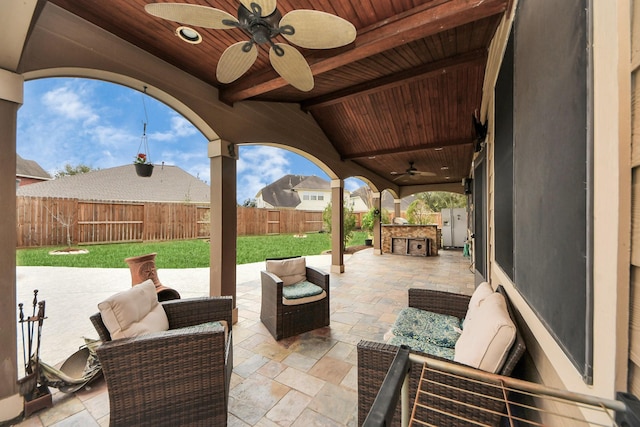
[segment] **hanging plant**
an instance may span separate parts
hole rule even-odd
[[[149,177],[152,175],[154,166],[153,164],[147,161],[147,155],[144,153],[138,153],[134,163],[137,175],[141,177]]]
[[[145,122],[143,122],[143,132],[138,150],[138,153],[135,158],[134,163],[136,174],[141,177],[149,177],[152,175],[154,166],[149,157],[149,151],[146,130],[148,118],[143,94],[143,106],[145,117]],[[146,94],[146,85],[144,88],[144,94]]]

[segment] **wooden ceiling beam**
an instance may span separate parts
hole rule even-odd
[[[402,18],[388,20],[385,24],[358,35],[354,43],[347,49],[343,49],[338,53],[330,57],[318,60],[310,65],[313,74],[317,75],[410,42],[504,12],[507,5],[507,0],[451,0],[445,3],[439,3],[427,9],[421,8],[412,14],[403,14]],[[273,78],[274,73],[270,70],[251,77],[247,77],[220,90],[220,99],[224,102],[231,104],[281,88],[288,84],[285,80],[280,77]]]
[[[474,140],[471,138],[462,138],[454,140],[428,143],[418,145],[397,147],[386,149],[376,150],[364,152],[356,152],[340,156],[342,160],[352,160],[375,157],[385,155],[396,154],[400,154],[431,149],[442,148],[469,144],[473,144]]]
[[[485,67],[488,51],[484,49],[480,49],[457,56],[422,65],[422,66],[410,69],[357,85],[329,94],[302,102],[301,106],[304,111],[325,107],[344,102],[354,97],[366,95],[390,89],[416,81],[438,76],[458,69],[473,66]]]

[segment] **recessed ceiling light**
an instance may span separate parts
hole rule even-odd
[[[443,147],[438,147],[433,149],[436,151],[442,151],[443,149]]]
[[[191,44],[197,44],[202,41],[202,37],[197,31],[189,27],[181,26],[176,29],[175,34],[184,41]]]
[[[374,159],[377,157],[375,156],[369,156],[368,159]]]
[[[447,176],[444,178],[448,180],[451,178],[448,176]]]
[[[445,166],[441,167],[441,170],[447,170],[450,168],[448,166]]]

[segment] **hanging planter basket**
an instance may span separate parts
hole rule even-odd
[[[154,165],[149,163],[138,163],[134,164],[136,172],[137,175],[141,177],[149,177],[152,175],[153,171]]]
[[[143,97],[142,97],[145,120],[143,123],[143,132],[138,149],[138,153],[134,161],[136,173],[139,177],[149,177],[152,175],[154,166],[150,160],[148,142],[146,131],[148,119],[145,102],[144,103],[147,88],[145,85],[143,88]]]

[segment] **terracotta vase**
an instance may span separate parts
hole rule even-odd
[[[143,255],[134,257],[126,258],[125,261],[129,266],[132,278],[132,287],[149,279],[151,279],[155,285],[158,298],[159,301],[165,301],[175,299],[180,299],[179,293],[175,290],[162,285],[158,278],[155,262],[156,253]]]
[[[134,164],[136,171],[137,175],[141,177],[149,177],[151,176],[153,171],[154,165],[149,163],[136,163]]]

